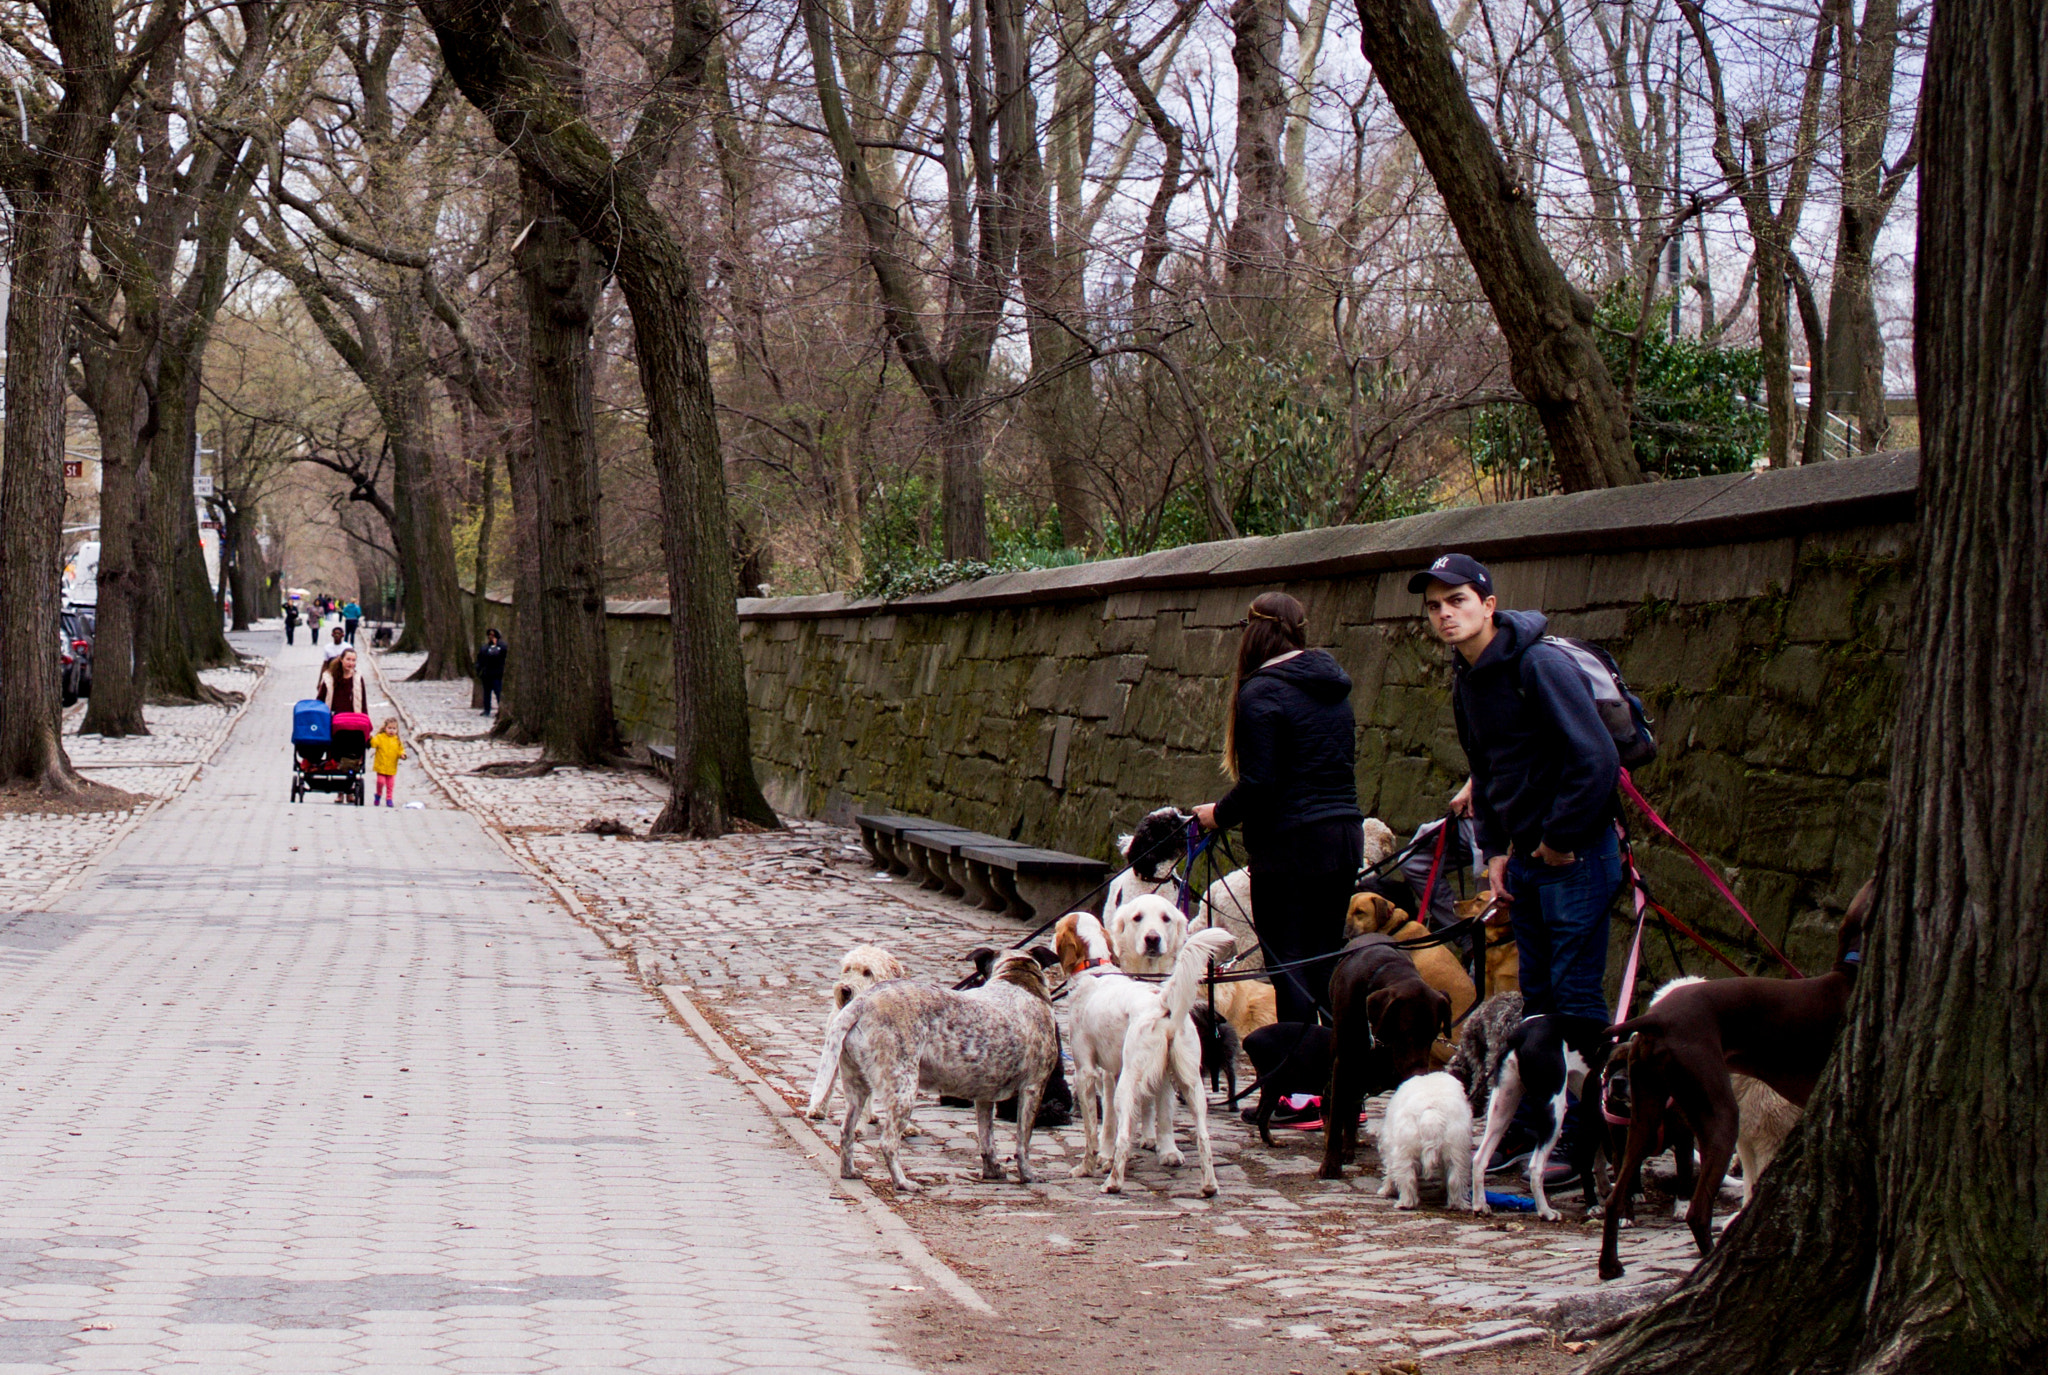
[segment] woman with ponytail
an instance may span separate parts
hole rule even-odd
[[[1349,698],[1352,681],[1327,651],[1306,648],[1305,610],[1295,597],[1271,591],[1254,599],[1243,623],[1222,765],[1235,784],[1221,799],[1194,812],[1206,829],[1242,828],[1250,873],[1253,920],[1268,967],[1336,953],[1343,945],[1344,919],[1362,857],[1362,813],[1357,802],[1354,717]],[[1313,1022],[1316,1008],[1326,1003],[1330,961],[1273,975],[1280,1021]]]

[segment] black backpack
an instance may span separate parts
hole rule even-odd
[[[1642,700],[1629,688],[1615,660],[1603,647],[1589,641],[1546,634],[1540,642],[1561,649],[1586,680],[1601,719],[1616,746],[1621,765],[1635,770],[1654,762],[1658,748]]]

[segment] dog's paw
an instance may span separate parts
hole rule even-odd
[[[1208,1198],[1216,1196],[1218,1192],[1218,1187],[1216,1183],[1212,1181],[1203,1184],[1200,1190],[1201,1197]]]
[[[1071,1167],[1070,1175],[1075,1178],[1085,1178],[1100,1172],[1100,1166],[1098,1162],[1084,1161]]]
[[[1561,1221],[1561,1215],[1555,1208],[1538,1208],[1535,1215],[1541,1220],[1549,1222]]]
[[[824,1105],[816,1103],[808,1104],[805,1110],[805,1117],[809,1120],[817,1121],[824,1119],[826,1115]]]
[[[1108,1194],[1121,1194],[1123,1186],[1120,1179],[1112,1178],[1107,1180],[1102,1184],[1100,1192]]]
[[[1390,1178],[1381,1186],[1376,1195],[1381,1198],[1391,1198],[1397,1196],[1397,1188]]]
[[[1476,1194],[1470,1210],[1477,1215],[1491,1214],[1491,1207],[1482,1194]]]
[[[1160,1165],[1167,1169],[1179,1169],[1185,1164],[1185,1154],[1177,1148],[1170,1147],[1165,1150],[1159,1152],[1157,1158]]]
[[[1317,1178],[1327,1180],[1335,1180],[1343,1178],[1343,1169],[1342,1164],[1326,1163],[1317,1170]]]
[[[894,1181],[894,1187],[898,1193],[917,1193],[922,1191],[923,1186],[919,1184],[913,1179],[906,1177],[900,1180]]]
[[[1417,1202],[1413,1200],[1398,1200],[1395,1205],[1396,1210],[1401,1211],[1413,1211],[1417,1206]]]
[[[1621,1278],[1625,1273],[1625,1267],[1616,1260],[1610,1260],[1607,1256],[1602,1256],[1598,1265],[1599,1278],[1603,1281],[1610,1281]]]

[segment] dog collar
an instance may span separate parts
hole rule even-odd
[[[1102,957],[1096,957],[1084,962],[1075,970],[1076,974],[1084,973],[1105,967],[1114,968],[1116,963],[1112,957],[1106,956]]]

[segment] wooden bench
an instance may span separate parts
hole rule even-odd
[[[1101,891],[1112,869],[1102,861],[1040,848],[922,818],[883,814],[857,815],[863,845],[878,868],[913,880],[925,888],[954,896],[1021,921],[1041,920],[1084,904],[1099,912]]]

